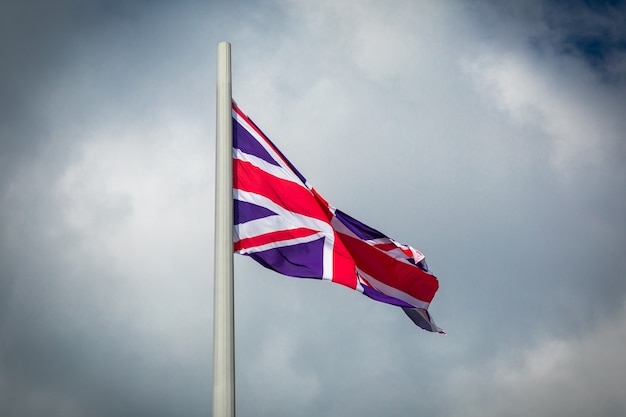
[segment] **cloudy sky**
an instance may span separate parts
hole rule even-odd
[[[291,0],[245,1],[4,1],[0,7],[0,410],[1,416],[209,416],[212,408],[213,208],[216,44],[224,39],[232,42],[234,98],[328,201],[360,220],[423,252],[441,284],[430,311],[448,335],[431,334],[416,327],[399,309],[375,302],[338,285],[281,277],[238,255],[235,260],[236,299],[237,411],[239,416],[407,416],[622,416],[626,414],[626,255],[626,7],[621,1],[383,1]]]

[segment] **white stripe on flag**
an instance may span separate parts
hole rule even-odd
[[[253,137],[269,154],[281,167],[287,171],[292,172],[291,168],[285,163],[280,155],[270,146],[265,138],[258,133],[255,129],[236,113],[236,112],[233,108],[232,114],[237,123],[246,129]]]
[[[292,182],[308,190],[302,183],[295,173],[288,169],[274,165],[256,156],[244,153],[239,149],[233,148],[233,159],[235,159],[247,162],[267,173],[278,178]]]
[[[419,308],[428,309],[429,303],[423,301],[415,298],[404,292],[393,287],[387,285],[377,280],[373,277],[365,273],[357,267],[358,274],[362,276],[372,287],[385,294],[410,304],[415,307]]]
[[[242,239],[251,238],[268,233],[295,228],[306,228],[317,231],[316,237],[324,237],[323,272],[323,279],[331,279],[333,271],[333,260],[335,237],[334,231],[329,223],[317,219],[292,212],[275,203],[271,200],[259,194],[235,189],[233,189],[233,199],[254,204],[268,209],[277,214],[275,215],[253,220],[242,224],[235,225],[234,229],[235,237],[235,241]],[[314,240],[309,236],[297,241],[302,243]],[[249,248],[246,253],[259,251],[264,249]]]

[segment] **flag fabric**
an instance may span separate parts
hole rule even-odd
[[[288,276],[326,280],[346,286],[378,301],[401,307],[414,323],[428,331],[444,333],[434,322],[427,309],[438,288],[438,280],[429,270],[423,254],[410,246],[401,244],[330,205],[317,192],[257,126],[232,102],[233,126],[233,164],[234,252],[249,256],[267,268]]]

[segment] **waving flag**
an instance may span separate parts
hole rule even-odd
[[[327,280],[349,287],[375,300],[401,307],[417,325],[429,331],[444,333],[435,324],[427,310],[438,288],[438,280],[428,269],[423,255],[414,248],[399,243],[342,212],[326,202],[253,122],[233,102],[233,187],[234,209],[234,252],[249,256],[267,268],[288,276]]]

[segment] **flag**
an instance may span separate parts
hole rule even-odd
[[[233,124],[233,146],[234,252],[249,256],[265,267],[288,276],[326,280],[351,288],[377,301],[401,307],[414,323],[429,331],[444,333],[428,314],[428,307],[438,288],[438,280],[429,270],[423,254],[410,246],[401,244],[330,205],[317,192],[279,150],[239,107],[233,102],[232,108]]]

